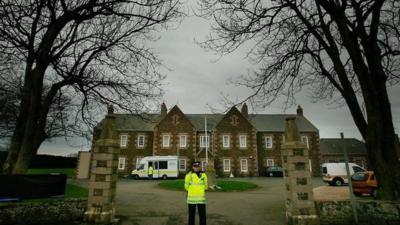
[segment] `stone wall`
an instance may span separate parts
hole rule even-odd
[[[87,199],[69,199],[67,200],[57,200],[45,202],[19,203],[12,203],[0,205],[0,225],[7,225],[11,224],[20,225],[33,225],[35,224],[52,225],[56,224],[61,225],[65,224],[66,225],[80,224],[82,221],[84,213],[86,209],[87,203]]]
[[[373,200],[355,200],[359,221],[359,225],[400,225],[400,202],[377,201]],[[317,210],[317,212],[320,218],[321,225],[351,225],[355,224],[354,221],[350,201],[316,201],[315,203]]]

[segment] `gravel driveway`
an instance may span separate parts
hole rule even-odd
[[[237,178],[232,180],[247,181],[255,183],[261,187],[252,191],[239,192],[219,193],[211,192],[207,193],[207,219],[208,225],[260,225],[264,224],[273,225],[285,225],[284,184],[282,178],[272,178],[258,177],[256,178]],[[157,185],[160,181],[134,180],[120,180],[117,185],[117,215],[121,220],[121,224],[126,225],[182,225],[187,223],[187,206],[185,202],[185,196],[184,192],[160,189]],[[314,180],[314,186],[319,186],[323,185],[320,178]]]

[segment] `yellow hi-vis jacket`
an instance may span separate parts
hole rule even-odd
[[[202,171],[200,178],[198,177],[196,173],[190,172],[185,176],[185,186],[184,184],[185,189],[188,193],[187,194],[187,204],[205,204],[206,202],[205,196],[205,192],[208,188],[208,183],[206,174]]]
[[[151,165],[148,169],[148,175],[153,175],[153,168]]]

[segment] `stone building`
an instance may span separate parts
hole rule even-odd
[[[120,153],[118,167],[120,174],[129,174],[138,164],[142,157],[156,155],[179,155],[179,169],[181,174],[185,174],[193,160],[200,160],[205,169],[205,149],[208,148],[209,158],[213,159],[216,171],[219,176],[228,176],[232,174],[236,176],[263,176],[267,167],[275,165],[282,165],[281,156],[281,146],[284,141],[285,119],[290,116],[295,116],[302,140],[310,150],[310,168],[314,176],[318,176],[320,172],[320,160],[319,131],[303,114],[303,109],[299,106],[296,114],[248,114],[247,105],[243,105],[240,112],[236,107],[232,107],[226,114],[185,114],[178,106],[174,106],[168,111],[166,105],[162,103],[160,114],[133,115],[129,114],[115,114],[116,120],[116,129],[119,137]],[[94,129],[94,141],[99,133],[100,124]],[[205,130],[205,117],[207,121],[207,134]]]
[[[361,141],[354,138],[346,138],[342,139],[338,138],[320,138],[321,158],[321,163],[327,163],[344,162],[343,146],[346,150],[348,155],[349,161],[357,164],[365,168],[369,168],[368,164],[368,160],[367,151],[365,145],[365,143]]]

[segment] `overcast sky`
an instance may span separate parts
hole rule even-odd
[[[245,56],[248,49],[242,48],[234,53],[221,58],[213,53],[205,51],[197,45],[195,40],[204,40],[209,31],[209,21],[193,16],[188,16],[177,29],[162,32],[160,40],[153,44],[155,50],[169,70],[162,70],[167,76],[164,86],[165,94],[163,99],[169,109],[177,104],[184,113],[210,113],[210,106],[221,111],[226,110],[221,102],[223,95],[227,95],[233,100],[239,101],[247,97],[251,92],[242,87],[231,84],[228,80],[237,78],[241,75],[246,74],[256,67],[248,62]],[[338,137],[340,132],[344,132],[345,137],[353,137],[361,139],[359,132],[355,126],[347,107],[339,107],[321,102],[312,104],[309,91],[305,90],[296,97],[298,103],[303,107],[305,116],[319,129],[321,138]],[[48,154],[65,155],[90,148],[84,140],[77,139],[72,142],[73,146],[68,146],[62,138],[42,144],[38,154]],[[397,133],[400,133],[400,91],[399,87],[389,89],[391,100],[394,124]],[[283,113],[296,113],[296,105],[284,111],[281,99],[266,108],[256,110],[257,113],[268,113],[272,114]]]

